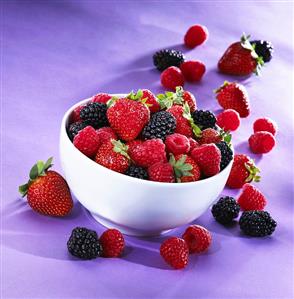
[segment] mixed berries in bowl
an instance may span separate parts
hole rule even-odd
[[[122,95],[100,94],[76,104],[65,113],[61,126],[60,147],[61,161],[68,184],[77,198],[92,214],[98,221],[107,226],[116,227],[127,234],[138,235],[156,235],[194,220],[206,211],[222,190],[228,178],[232,164],[233,152],[229,134],[220,129],[216,124],[216,118],[211,111],[204,111],[197,108],[195,97],[189,92],[178,86],[175,92],[168,92],[156,96],[150,91],[146,89]]]

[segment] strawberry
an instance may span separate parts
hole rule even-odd
[[[218,67],[221,72],[226,74],[235,75],[245,76],[250,75],[253,73],[259,74],[261,67],[264,63],[262,57],[258,56],[253,47],[249,41],[249,36],[242,35],[240,42],[236,42],[230,45],[221,58],[218,63]]]
[[[133,91],[126,97],[133,100],[139,101],[147,105],[151,113],[155,113],[159,111],[160,109],[160,105],[157,99],[153,93],[149,90],[148,89],[144,89],[140,90],[140,88],[135,94]]]
[[[174,171],[172,166],[167,162],[159,162],[152,165],[148,168],[148,174],[149,178],[151,181],[162,182],[171,183],[175,182]]]
[[[185,241],[182,239],[174,237],[171,237],[163,242],[161,245],[160,250],[160,254],[165,261],[167,263],[172,267],[176,269],[180,269],[185,268],[188,263],[189,253],[189,249]]]
[[[184,41],[185,45],[189,48],[194,48],[204,43],[208,38],[208,30],[205,26],[198,24],[191,26],[186,33],[184,37]]]
[[[107,103],[112,97],[112,96],[106,93],[99,93],[97,94],[91,98],[91,101],[94,102],[107,104]]]
[[[203,130],[200,138],[198,139],[197,140],[200,145],[205,144],[213,143],[217,143],[221,141],[222,141],[222,137],[220,133],[214,129],[210,128],[206,128],[208,129]]]
[[[214,144],[206,144],[196,148],[195,147],[191,153],[191,156],[196,163],[197,163],[200,168],[201,172],[207,177],[210,177],[220,172],[221,153],[217,146]]]
[[[192,61],[187,61],[182,63],[180,66],[180,68],[184,76],[185,80],[191,82],[195,82],[200,81],[204,74],[206,70],[206,68],[204,64],[200,61],[194,61],[190,60]]]
[[[80,112],[84,107],[84,105],[81,105],[77,107],[72,111],[71,116],[71,122],[73,123],[82,121],[81,120],[80,116]]]
[[[235,189],[241,188],[245,183],[248,183],[253,181],[258,182],[260,181],[260,177],[258,174],[260,171],[255,165],[253,160],[248,157],[247,155],[241,154],[235,154],[234,159],[231,171],[228,179],[226,183],[226,186]]]
[[[188,138],[184,135],[176,133],[170,135],[168,135],[165,140],[166,149],[168,153],[171,153],[175,155],[182,154],[187,154],[190,150],[190,143]]]
[[[134,145],[129,153],[132,160],[137,166],[146,167],[148,167],[156,163],[161,162],[165,162],[167,161],[165,149],[165,145],[161,139],[150,139],[138,144]]]
[[[276,143],[275,138],[270,132],[262,131],[258,131],[250,136],[249,140],[248,140],[251,151],[256,154],[262,154],[270,152],[274,147]]]
[[[230,83],[230,82],[225,81],[223,85],[215,91],[218,102],[222,108],[227,109],[233,109],[237,111],[242,118],[247,117],[250,113],[250,104],[248,95],[246,90],[244,86],[238,83],[234,82]]]
[[[107,168],[120,173],[124,173],[128,168],[130,159],[128,153],[127,154],[128,147],[120,141],[114,140],[112,138],[112,140],[108,142],[101,145],[96,155],[95,160],[97,163]]]
[[[124,249],[125,245],[124,237],[120,231],[116,229],[109,229],[105,231],[104,231],[100,238],[99,237],[99,241],[103,249],[103,256],[112,258],[115,257],[119,257],[122,253]]]
[[[124,98],[123,99],[113,100],[114,104],[110,102],[109,104],[110,106],[107,111],[107,117],[111,127],[113,128],[116,133],[122,140],[127,141],[134,140],[141,132],[144,127],[148,122],[150,117],[150,113],[147,107],[143,104],[137,101]]]
[[[19,191],[23,197],[27,195],[27,199],[28,203],[33,210],[41,214],[52,216],[60,216],[60,217],[68,215],[73,207],[73,203],[70,191],[66,181],[60,174],[54,171],[48,169],[52,166],[52,162],[53,158],[49,158],[45,163],[42,161],[38,161],[32,168],[29,175],[30,179],[27,183],[19,187]]]
[[[177,67],[171,66],[173,67],[169,67],[162,72],[161,75],[160,80],[161,78],[161,84],[166,88],[173,90],[175,90],[177,86],[184,86],[184,78],[182,73],[180,69]]]
[[[276,134],[278,129],[277,125],[272,119],[265,117],[255,120],[253,126],[254,133],[255,133],[259,131],[266,131],[272,133],[274,137]]]
[[[248,183],[243,186],[243,188],[242,192],[237,201],[240,206],[244,211],[263,210],[265,207],[267,202],[265,197],[264,196],[256,187]]]
[[[99,139],[101,144],[105,143],[111,140],[112,139],[116,140],[118,139],[116,134],[112,128],[110,127],[103,127],[97,130],[96,129],[96,133]]]
[[[240,120],[239,113],[236,111],[232,109],[229,109],[225,110],[218,115],[217,116],[217,123],[215,123],[225,131],[233,131],[237,130],[240,125]]]
[[[186,155],[177,155],[175,156],[171,154],[171,156],[169,162],[172,166],[174,170],[175,175],[177,179],[177,182],[189,182],[198,181],[200,178],[200,170],[197,164],[196,163],[190,156]]]
[[[185,231],[182,237],[185,241],[187,244],[189,248],[189,252],[193,254],[194,253],[201,253],[206,251],[209,247],[211,243],[212,239],[212,237],[209,231],[203,227],[199,225],[190,225]]]

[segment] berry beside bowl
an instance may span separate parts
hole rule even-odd
[[[75,147],[67,132],[67,128],[70,123],[73,111],[78,107],[92,100],[86,99],[74,105],[64,114],[61,125],[60,138],[60,155],[62,167],[68,184],[72,192],[80,203],[85,207],[98,222],[107,227],[118,229],[125,234],[137,236],[150,236],[159,235],[165,232],[195,220],[209,208],[224,188],[232,166],[232,161],[217,174],[205,179],[193,182],[175,183],[156,182],[140,179],[116,172],[100,165],[85,155]],[[126,95],[119,94],[112,96],[121,97]]]

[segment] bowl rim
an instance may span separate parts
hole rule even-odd
[[[79,151],[73,144],[68,135],[67,131],[67,127],[71,113],[75,108],[88,102],[94,97],[90,97],[80,101],[71,106],[64,114],[62,118],[61,126],[61,130],[67,138],[67,143],[69,143],[73,150],[77,152],[81,157],[87,159],[92,165],[102,169],[105,171],[109,172],[113,175],[118,175],[123,179],[128,180],[139,183],[148,184],[156,186],[164,186],[168,187],[174,186],[172,187],[178,186],[175,188],[184,188],[185,186],[198,185],[204,184],[214,180],[218,177],[222,175],[225,170],[230,167],[234,159],[232,159],[228,165],[222,170],[217,174],[213,176],[207,178],[192,182],[177,183],[157,182],[156,181],[144,180],[125,175],[126,174],[116,172],[105,167],[97,163]],[[119,97],[123,97],[128,94],[110,94],[108,95]],[[234,156],[234,149],[233,144],[231,148],[233,152],[233,158]]]

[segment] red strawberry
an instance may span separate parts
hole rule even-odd
[[[194,139],[193,138],[189,138],[190,146],[190,151],[191,153],[193,149],[200,146],[198,142]]]
[[[217,117],[217,125],[223,129],[225,131],[233,131],[237,130],[240,125],[240,120],[239,113],[236,111],[232,109],[227,109],[220,113]]]
[[[191,153],[191,156],[198,165],[200,167],[201,171],[206,177],[210,177],[220,172],[221,153],[220,151],[215,144],[206,144],[196,148],[195,147]]]
[[[129,165],[129,157],[127,153],[128,147],[120,141],[114,140],[112,139],[111,141],[103,144],[99,148],[95,158],[95,161],[99,164],[107,168],[120,173],[124,173],[127,169]]]
[[[252,161],[247,155],[241,154],[235,154],[234,159],[231,171],[229,177],[227,181],[226,186],[236,189],[241,188],[244,184],[252,181],[259,182],[260,178],[261,177],[257,174],[261,171],[255,166],[253,159]]]
[[[81,105],[77,107],[72,111],[71,116],[71,121],[72,123],[81,121],[80,115],[80,111],[84,108],[84,105]]]
[[[217,143],[221,141],[222,141],[222,137],[219,132],[211,128],[208,128],[204,130],[203,129],[201,137],[198,139],[197,140],[200,145],[204,144]]]
[[[30,180],[25,184],[19,187],[19,191],[23,196],[27,195],[27,199],[28,203],[33,210],[41,214],[52,216],[64,216],[70,213],[73,206],[73,203],[69,188],[65,180],[61,175],[54,171],[48,170],[52,165],[52,158],[49,158],[45,164],[43,161],[38,161],[33,167],[30,172]]]
[[[187,62],[183,62],[180,66],[180,68],[184,76],[185,80],[191,82],[195,82],[200,81],[204,74],[206,70],[205,65],[200,61],[185,61]]]
[[[250,148],[251,149],[253,153],[260,154],[268,153],[269,152],[274,148],[275,144],[276,143],[275,138],[270,132],[262,131],[258,131],[250,136],[249,140],[248,140]]]
[[[168,153],[171,153],[175,155],[182,154],[187,154],[190,150],[190,143],[188,138],[182,134],[174,133],[175,134],[168,135],[165,140],[166,149]]]
[[[186,102],[189,106],[190,110],[190,112],[194,112],[197,108],[196,100],[194,96],[191,92],[187,91],[183,91],[183,95],[182,96],[184,103]]]
[[[110,127],[103,127],[97,130],[96,131],[96,132],[101,144],[105,143],[111,140],[112,139],[117,140],[117,136],[113,129]]]
[[[253,125],[254,134],[255,133],[259,131],[266,131],[271,133],[275,136],[278,130],[277,125],[272,119],[264,117],[265,118],[260,118],[255,121]]]
[[[212,239],[211,235],[209,231],[203,227],[199,225],[190,225],[186,230],[182,236],[189,248],[189,252],[192,253],[201,253],[207,250],[209,247],[211,243]]]
[[[243,186],[243,188],[242,192],[237,201],[240,206],[244,211],[263,210],[265,207],[267,202],[264,196],[256,187],[248,183]]]
[[[160,255],[162,256],[166,263],[167,263],[172,267],[176,269],[181,269],[185,267],[188,263],[189,254],[189,250],[187,245],[186,242],[182,239],[174,237],[171,237],[163,242],[161,245],[160,250]]]
[[[245,76],[254,73],[258,74],[262,65],[264,64],[262,57],[258,56],[253,47],[248,40],[249,36],[242,35],[240,42],[236,42],[230,45],[221,58],[218,63],[218,67],[221,72],[226,74],[235,75]]]
[[[201,173],[199,168],[195,161],[189,156],[187,155],[179,155],[175,156],[171,155],[169,162],[172,166],[174,170],[175,175],[177,179],[177,182],[189,182],[198,181],[200,178]]]
[[[161,162],[165,162],[167,161],[165,149],[165,145],[161,139],[150,139],[136,145],[134,145],[131,151],[129,151],[130,156],[133,162],[138,166],[144,167],[148,167],[156,163]]]
[[[122,253],[124,249],[125,245],[124,237],[120,231],[116,229],[109,229],[105,231],[104,231],[100,238],[99,237],[99,241],[103,249],[103,256],[112,258],[115,257],[119,257]]]
[[[184,78],[182,73],[180,69],[177,67],[172,66],[164,70],[161,74],[161,84],[166,88],[170,89],[175,90],[177,86],[184,86]]]
[[[192,26],[188,29],[188,30],[185,35],[184,40],[185,45],[189,48],[194,48],[199,45],[203,44],[208,38],[208,30],[205,26],[197,24]]]
[[[148,174],[149,178],[151,181],[162,182],[171,183],[175,182],[174,171],[171,165],[167,162],[159,162],[152,165],[148,168]]]
[[[136,92],[138,93],[131,92],[127,97],[130,99],[142,102],[147,105],[151,113],[155,113],[159,111],[160,109],[160,105],[157,99],[153,93],[149,90],[148,89],[144,89],[140,90],[140,89]]]
[[[101,144],[101,142],[94,128],[90,126],[88,126],[83,129],[78,132],[78,133],[74,138],[73,143],[75,147],[88,157],[92,158],[93,157],[94,157],[97,152],[98,149]]]
[[[233,109],[237,111],[239,113],[240,117],[247,117],[250,113],[250,104],[248,95],[246,90],[244,86],[238,83],[234,82],[232,83],[225,81],[223,85],[215,91],[217,95],[216,96],[218,102],[222,108],[227,109]]]
[[[92,97],[91,101],[94,102],[103,103],[107,104],[107,103],[112,97],[112,96],[106,93],[98,93],[98,94]]]
[[[114,129],[117,134],[122,140],[127,141],[134,140],[141,132],[144,127],[148,122],[150,117],[150,113],[147,107],[143,104],[137,101],[126,99],[117,99],[114,104],[108,108],[107,113],[107,117],[111,127]]]

